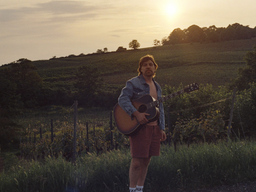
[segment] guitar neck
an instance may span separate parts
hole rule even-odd
[[[183,89],[179,91],[166,96],[162,97],[159,99],[147,104],[147,107],[150,108],[158,106],[160,103],[167,101],[167,100],[182,94],[183,92],[184,94],[184,89]]]
[[[187,87],[176,92],[160,98],[161,99],[159,99],[147,104],[147,108],[150,108],[158,106],[160,103],[164,102],[169,99],[180,95],[186,92],[187,93],[194,91],[199,89],[199,85],[197,83],[193,83],[193,84],[187,86]]]
[[[183,89],[179,91],[166,96],[160,98],[159,100],[160,102],[164,102],[169,99],[175,97],[184,93],[184,89]]]

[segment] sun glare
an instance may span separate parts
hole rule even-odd
[[[176,15],[178,11],[178,9],[176,5],[174,4],[167,4],[165,7],[165,13],[170,17],[172,17]]]

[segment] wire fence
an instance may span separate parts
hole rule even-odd
[[[81,122],[78,118],[78,102],[74,101],[73,105],[71,107],[73,111],[73,126],[71,126],[71,122],[68,127],[56,128],[54,127],[55,119],[50,119],[50,131],[44,132],[40,126],[39,131],[30,132],[26,137],[20,139],[21,155],[25,157],[42,158],[49,155],[54,156],[61,154],[71,161],[75,162],[78,155],[85,153],[89,153],[93,152],[98,153],[107,151],[115,149],[125,148],[129,148],[129,142],[128,137],[120,133],[116,128],[115,123],[113,119],[113,112],[109,110],[109,118],[100,121],[98,120],[95,122]],[[167,140],[163,143],[171,146],[173,141],[173,125],[171,124],[170,117],[171,114],[183,112],[187,110],[209,106],[220,103],[232,98],[221,99],[221,100],[205,104],[188,109],[175,111],[167,111],[166,120],[166,130]],[[232,107],[231,105],[229,124],[230,125],[232,121],[233,107],[235,100],[235,90],[232,99]],[[231,126],[229,126],[228,131],[228,139],[230,136]]]

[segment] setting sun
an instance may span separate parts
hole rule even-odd
[[[172,17],[176,15],[178,11],[178,9],[176,5],[174,4],[167,4],[165,7],[165,12],[168,16]]]

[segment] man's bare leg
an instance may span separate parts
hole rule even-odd
[[[137,182],[137,186],[144,186],[145,181],[148,169],[149,164],[150,162],[150,158],[145,158],[141,159],[141,168],[142,166],[140,177],[139,177]]]
[[[145,185],[144,184],[147,173],[148,167],[150,160],[150,158],[133,158],[131,161],[129,173],[130,185],[131,188],[135,188],[137,186],[135,185],[141,186]]]

